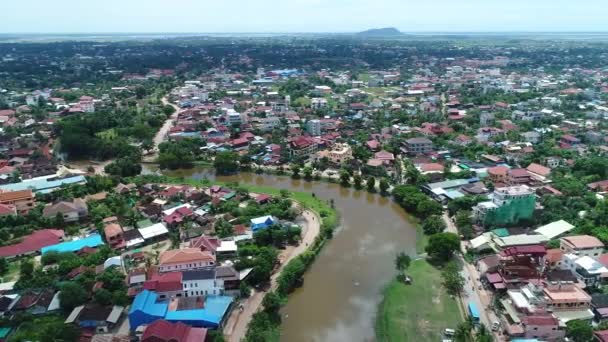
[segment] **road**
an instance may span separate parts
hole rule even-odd
[[[465,312],[468,312],[468,303],[473,302],[477,308],[480,314],[480,321],[489,329],[491,329],[492,323],[499,320],[491,308],[492,300],[492,293],[484,288],[480,281],[480,275],[475,266],[466,262],[462,256],[466,251],[465,241],[461,241],[461,253],[457,255],[458,261],[463,265],[461,274],[465,281],[463,292],[460,299]],[[446,225],[445,231],[458,234],[458,229],[449,217],[446,211],[442,216]],[[497,332],[493,332],[494,341],[506,341],[505,337]]]
[[[179,114],[180,108],[176,105],[168,101],[167,97],[163,97],[161,101],[162,101],[163,105],[169,105],[173,107],[175,111],[163,124],[159,130],[156,134],[153,139],[154,146],[150,153],[144,156],[143,160],[146,162],[152,162],[156,160],[158,153],[158,146],[165,140],[167,136],[169,131],[173,125]]]
[[[259,291],[254,289],[252,295],[248,298],[239,302],[243,307],[243,312],[236,308],[232,311],[224,327],[223,332],[227,341],[232,342],[240,342],[245,336],[248,325],[255,313],[262,309],[261,304],[264,297],[267,291]],[[277,271],[271,277],[271,285],[270,287],[273,291],[277,286],[277,279],[283,269],[288,262],[308,249],[320,232],[320,218],[315,212],[308,210],[302,211],[302,217],[305,222],[302,240],[298,246],[294,247],[289,247],[280,253],[279,258],[281,264]]]

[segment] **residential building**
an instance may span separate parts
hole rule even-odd
[[[417,137],[415,138],[410,138],[405,141],[405,148],[408,153],[415,154],[425,154],[431,152],[433,149],[433,144],[431,140],[427,138],[421,137]]]
[[[153,322],[146,327],[141,338],[141,342],[192,342],[199,341],[197,342],[205,341],[207,334],[207,329],[203,328],[197,328],[189,326],[179,322],[173,323],[161,319]]]
[[[265,216],[254,218],[250,220],[251,226],[251,230],[254,232],[258,230],[267,228],[279,222],[277,218],[269,215]]]
[[[560,249],[566,254],[573,254],[580,257],[583,256],[587,256],[592,258],[598,260],[603,251],[604,245],[600,240],[593,236],[587,235],[578,235],[574,236],[561,237],[560,241]]]
[[[518,169],[509,169],[507,173],[507,183],[510,185],[515,185],[526,184],[530,182],[530,175],[526,169],[520,168]]]
[[[10,191],[0,191],[0,204],[6,205],[10,205],[14,206],[15,210],[21,215],[25,215],[34,207],[36,202],[35,197],[31,189],[26,190]]]
[[[159,263],[159,272],[163,273],[164,272],[181,271],[205,268],[210,268],[215,266],[216,258],[212,253],[202,251],[198,248],[186,248],[182,249],[178,249],[165,251],[160,254]]]
[[[34,254],[40,251],[42,248],[60,243],[64,236],[63,230],[47,229],[43,229],[41,230],[35,231],[21,239],[21,242],[12,245],[8,245],[0,247],[0,257],[6,258],[10,258]]]
[[[577,277],[579,281],[585,284],[587,288],[598,287],[608,276],[608,269],[599,262],[588,256],[579,257],[573,254],[564,254],[562,258],[561,268],[570,270]]]
[[[492,194],[491,201],[483,202],[478,203],[473,209],[474,216],[476,222],[488,226],[498,226],[512,224],[524,219],[529,219],[533,217],[536,203],[536,198],[534,193],[527,185],[496,188]]]
[[[125,308],[121,306],[103,306],[95,304],[89,304],[75,307],[65,321],[65,324],[75,324],[82,328],[94,328],[96,333],[106,333],[116,325],[120,319]]]
[[[54,218],[59,214],[62,215],[65,222],[74,222],[79,220],[88,216],[88,208],[86,203],[83,199],[77,198],[70,202],[68,201],[62,201],[52,204],[47,204],[43,210],[43,217]]]
[[[308,133],[312,136],[320,136],[321,134],[321,121],[316,119],[315,120],[311,120],[307,121],[306,125],[306,129]]]
[[[81,110],[86,113],[91,113],[95,112],[95,106],[93,97],[87,96],[81,96],[79,100],[78,105]]]
[[[548,314],[544,315],[535,315],[525,316],[520,320],[524,329],[524,337],[530,339],[537,339],[545,341],[562,341],[565,336],[565,329],[560,328],[559,320],[552,315]]]
[[[106,240],[112,249],[121,249],[125,247],[125,241],[123,235],[123,230],[119,223],[112,223],[104,226],[104,232]]]
[[[510,169],[506,166],[500,165],[499,166],[491,167],[487,169],[488,176],[490,180],[494,183],[499,183],[506,184],[507,182],[507,174],[509,170]]]
[[[216,281],[215,269],[204,269],[200,270],[182,271],[182,281],[183,291],[185,296],[216,295],[222,295],[224,290],[223,283],[222,281]]]
[[[551,309],[555,312],[562,311],[588,311],[592,314],[590,310],[591,306],[591,296],[581,289],[577,284],[570,282],[560,282],[558,281],[547,283],[543,291],[547,303],[547,308]]]
[[[564,220],[559,220],[540,227],[535,230],[536,233],[543,235],[549,240],[557,238],[567,233],[576,227],[569,223]]]
[[[290,153],[292,157],[308,159],[312,155],[316,153],[318,148],[317,144],[313,138],[305,136],[300,136],[291,140],[289,147],[290,147]]]

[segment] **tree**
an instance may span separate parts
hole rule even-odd
[[[480,324],[475,337],[475,342],[492,342],[493,340],[492,334],[490,332],[486,327],[484,324]]]
[[[141,173],[142,167],[139,160],[131,158],[120,158],[105,166],[104,171],[108,174],[115,176],[124,177],[130,177],[135,176]]]
[[[274,291],[271,291],[266,294],[262,302],[265,311],[269,313],[270,314],[278,314],[279,310],[281,306],[281,299],[279,295]]]
[[[432,215],[423,220],[422,226],[424,233],[428,235],[432,235],[444,231],[446,227],[446,225],[444,221],[441,216],[437,215]]]
[[[308,181],[312,180],[313,176],[313,169],[311,167],[307,166],[303,168],[304,178],[304,179]]]
[[[372,176],[371,176],[367,179],[366,184],[367,190],[370,192],[375,192],[375,185],[376,181],[374,177]]]
[[[581,320],[571,320],[566,323],[566,336],[570,338],[575,342],[587,342],[592,340],[593,336],[593,330],[590,324],[585,321]]]
[[[358,174],[357,174],[353,177],[354,179],[354,185],[356,189],[361,189],[362,187],[362,177]]]
[[[452,257],[453,253],[459,250],[460,244],[459,238],[456,234],[448,232],[441,232],[443,233],[438,233],[431,236],[425,250],[431,258],[441,262],[448,261]]]
[[[5,275],[8,271],[9,267],[9,264],[5,258],[0,258],[0,276],[1,276]]]
[[[61,307],[64,311],[69,312],[76,307],[86,302],[88,295],[84,288],[77,282],[66,282],[61,286],[61,290],[59,298]]]
[[[467,342],[471,341],[472,334],[472,330],[474,325],[470,317],[466,317],[468,318],[463,322],[459,323],[455,330],[454,337],[454,341],[457,342]]]
[[[291,166],[292,176],[292,178],[296,179],[300,178],[300,167],[296,164]]]
[[[459,295],[464,288],[465,280],[461,275],[458,265],[454,262],[449,262],[446,266],[442,272],[443,281],[443,285],[444,285],[448,293],[454,295]]]
[[[350,185],[350,174],[345,170],[341,170],[340,173],[340,184],[345,187],[351,186]]]
[[[26,279],[26,280],[31,278],[34,272],[34,265],[33,260],[29,259],[25,259],[27,260],[22,260],[20,264],[20,279]]]
[[[175,111],[175,108],[173,106],[169,105],[164,105],[162,109],[163,113],[168,117],[172,115]]]
[[[227,175],[236,173],[238,170],[238,155],[233,152],[221,152],[216,155],[214,162],[214,167],[219,175]]]
[[[144,139],[142,142],[141,147],[143,150],[148,151],[152,150],[154,148],[154,144],[153,140],[148,138],[149,139]]]
[[[382,194],[386,194],[390,186],[388,182],[385,178],[382,178],[380,181],[379,185],[380,191]]]
[[[102,288],[95,291],[94,298],[95,302],[99,304],[104,306],[109,305],[112,303],[112,293],[106,289]]]
[[[250,296],[251,292],[251,290],[249,286],[244,282],[242,282],[239,287],[239,291],[241,299],[242,298],[247,298]]]
[[[410,266],[411,260],[410,256],[406,254],[402,252],[398,254],[397,255],[395,259],[395,266],[397,270],[397,271],[402,272],[406,270]]]

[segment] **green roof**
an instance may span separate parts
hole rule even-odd
[[[499,228],[492,230],[492,233],[499,237],[505,237],[510,235],[509,231],[505,228]]]
[[[4,339],[5,338],[6,338],[11,331],[12,329],[8,327],[1,327],[0,330],[0,338]]]
[[[149,219],[145,219],[137,222],[137,227],[140,228],[145,228],[153,225],[154,223]]]

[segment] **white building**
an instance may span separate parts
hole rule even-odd
[[[320,120],[309,120],[306,124],[306,129],[309,134],[313,136],[320,136],[321,134],[321,124]]]
[[[201,270],[191,270],[182,272],[182,283],[184,295],[187,297],[191,296],[212,295],[222,295],[224,290],[224,282],[220,279],[216,279],[216,273],[215,269],[203,269]]]
[[[587,256],[597,260],[602,253],[604,248],[604,244],[600,240],[595,237],[588,235],[579,235],[575,236],[570,236],[564,237],[560,239],[560,249],[566,254],[573,254],[577,256]]]

